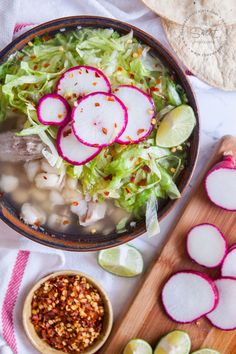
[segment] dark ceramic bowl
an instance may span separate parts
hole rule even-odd
[[[4,63],[10,55],[21,49],[30,41],[35,37],[47,34],[52,36],[62,28],[69,30],[76,28],[77,26],[99,28],[112,28],[121,33],[126,34],[132,29],[135,37],[152,48],[153,53],[157,55],[170,70],[175,73],[176,79],[184,89],[187,95],[188,100],[194,111],[197,119],[197,124],[190,138],[191,145],[189,150],[187,166],[179,178],[178,186],[181,194],[189,183],[192,174],[194,169],[198,153],[199,141],[199,119],[197,106],[193,91],[188,80],[176,60],[156,39],[139,29],[128,24],[112,19],[93,16],[74,16],[55,20],[48,22],[36,27],[20,36],[8,45],[0,54],[0,64]],[[63,234],[58,232],[42,231],[35,230],[23,223],[18,217],[15,209],[3,195],[0,200],[1,209],[0,218],[16,231],[32,240],[48,246],[70,251],[92,251],[116,246],[133,239],[145,232],[145,221],[140,221],[135,228],[133,228],[124,233],[120,234],[114,232],[105,236],[101,234],[91,235],[92,234],[85,235]],[[172,208],[176,205],[177,201],[169,200],[159,209],[159,220],[163,219]]]

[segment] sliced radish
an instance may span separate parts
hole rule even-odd
[[[74,135],[71,125],[71,122],[69,124],[59,129],[57,137],[57,146],[58,152],[63,159],[68,162],[74,165],[82,165],[88,162],[94,158],[102,149],[87,146],[78,141]]]
[[[74,101],[90,93],[100,91],[106,92],[110,92],[111,88],[110,83],[108,79],[103,73],[103,72],[96,68],[88,66],[76,66],[66,71],[61,77],[58,82],[56,86],[56,92],[66,98],[66,99]]]
[[[218,300],[217,289],[212,280],[204,274],[191,271],[183,271],[174,274],[166,283],[162,291],[162,301],[167,314],[175,321],[181,323],[188,323],[196,320],[205,315],[214,309]]]
[[[232,245],[234,246],[231,246],[223,261],[221,271],[221,275],[224,277],[235,277],[236,279],[236,245]]]
[[[194,261],[203,266],[211,268],[219,266],[222,262],[225,256],[227,250],[227,246],[226,241],[224,236],[218,228],[214,225],[205,223],[194,226],[189,232],[187,238],[187,250],[189,255]]]
[[[114,91],[115,95],[124,103],[128,111],[128,123],[126,129],[117,141],[122,144],[138,143],[140,141],[144,140],[151,132],[153,128],[153,119],[155,115],[155,107],[152,98],[144,92],[136,87],[128,85],[119,85]]]
[[[214,204],[224,209],[232,211],[236,211],[236,169],[234,157],[231,155],[226,155],[221,162],[217,164],[209,171],[205,180],[205,188],[209,198]]]
[[[218,290],[219,301],[216,307],[212,312],[207,315],[207,317],[214,326],[223,330],[231,330],[236,329],[236,300],[235,302],[236,296],[236,279],[228,277],[224,277],[216,280],[215,284]]]
[[[77,106],[72,110],[73,128],[74,132],[79,141],[89,146],[103,147],[112,144],[123,132],[127,124],[127,111],[125,105],[115,96],[111,94],[102,92],[96,92],[86,96],[79,101]]]
[[[65,124],[69,121],[70,117],[70,107],[67,101],[61,96],[55,93],[53,94],[49,94],[45,95],[39,100],[37,108],[37,113],[38,119],[42,124],[47,125],[52,125],[61,126]]]

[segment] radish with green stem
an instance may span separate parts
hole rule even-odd
[[[222,262],[225,256],[227,249],[227,245],[225,237],[222,233],[215,225],[205,223],[194,226],[189,232],[187,238],[187,251],[191,259],[197,263],[206,267],[212,268],[219,266]]]
[[[38,119],[42,124],[47,125],[63,126],[64,125],[69,121],[70,117],[70,107],[67,101],[61,96],[55,93],[53,94],[49,94],[45,95],[39,100],[37,108],[37,113]]]
[[[229,153],[224,156],[223,160],[214,166],[208,173],[205,180],[205,188],[208,196],[211,201],[217,206],[223,209],[231,211],[236,211],[236,169],[235,160],[233,156]]]
[[[206,275],[198,272],[190,271],[180,271],[171,276],[164,286],[162,292],[162,302],[165,309],[170,318],[179,323],[187,323],[195,321],[210,312],[216,307],[218,300],[218,295],[216,287],[213,281]]]

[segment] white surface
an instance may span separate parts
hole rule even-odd
[[[0,19],[1,23],[0,46],[4,46],[12,37],[14,24],[23,22],[38,23],[63,16],[86,14],[113,17],[133,24],[143,29],[167,45],[157,16],[146,8],[140,0],[54,0],[42,0],[38,2],[31,0],[1,0],[0,5]],[[236,109],[236,93],[225,92],[210,87],[196,78],[192,76],[190,79],[194,87],[200,110],[201,128],[201,136],[200,155],[194,177],[188,190],[178,205],[161,224],[161,233],[156,237],[149,239],[145,235],[132,242],[143,254],[146,267],[159,252],[164,241],[168,236],[168,232],[173,224],[173,220],[180,215],[190,189],[199,173],[212,153],[215,142],[222,136],[226,134],[236,135],[235,113]],[[96,253],[76,254],[64,252],[66,263],[59,266],[55,269],[64,268],[75,268],[90,274],[102,284],[110,295],[116,317],[120,314],[127,302],[134,293],[140,281],[140,277],[132,279],[119,278],[105,272],[97,266]],[[35,275],[28,278],[28,286],[50,271],[48,260],[52,257],[51,253],[56,251],[29,241],[25,238],[20,236],[3,223],[1,223],[1,231],[0,242],[2,247],[18,249],[27,249],[50,253],[50,257],[38,264],[34,264],[31,268],[27,267],[26,278],[29,273]],[[28,347],[23,354],[33,354],[33,350]],[[9,256],[14,257],[13,252],[9,250]],[[18,335],[23,328],[18,327]],[[22,289],[23,293],[25,294],[25,289]]]

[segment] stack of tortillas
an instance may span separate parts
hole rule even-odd
[[[192,73],[204,81],[213,86],[227,90],[236,90],[236,0],[143,0],[143,2],[161,17],[161,22],[168,40],[172,48],[183,63]]]

